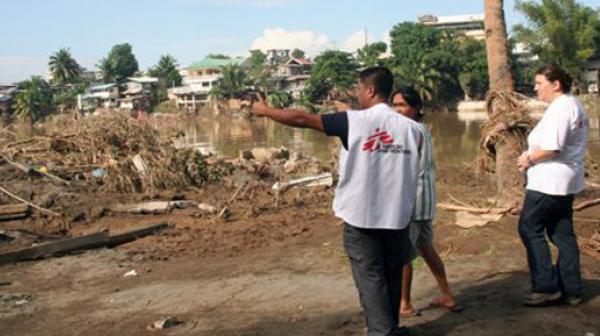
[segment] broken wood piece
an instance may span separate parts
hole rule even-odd
[[[476,214],[505,214],[509,212],[511,208],[480,208],[460,206],[444,203],[438,203],[437,206],[442,209],[454,211],[459,211],[468,212]]]
[[[74,251],[94,249],[104,247],[112,247],[132,241],[168,227],[167,223],[160,223],[122,233],[110,237],[107,230],[92,234],[74,238],[70,238],[47,243],[2,254],[0,254],[0,264],[14,263],[26,260],[34,260],[59,255],[63,255]]]
[[[177,201],[172,201],[170,202],[170,206],[173,208],[179,209],[183,209],[196,207],[198,206],[198,202],[189,200],[179,200]]]
[[[600,204],[600,198],[598,199],[596,199],[585,201],[575,206],[573,206],[573,209],[576,211],[580,211],[586,208],[598,205]]]
[[[0,216],[8,215],[12,215],[24,213],[29,211],[29,207],[27,204],[17,203],[19,204],[0,205]]]
[[[283,189],[288,187],[299,186],[313,187],[316,186],[333,186],[333,177],[331,173],[323,173],[323,174],[301,178],[285,182],[279,182],[275,183],[272,187],[273,190],[278,190]]]
[[[0,186],[0,191],[13,198],[44,213],[57,217],[60,217],[61,215],[52,211],[49,210],[41,207],[23,199],[7,190]]]
[[[209,214],[214,214],[217,212],[217,208],[209,204],[204,203],[200,203],[197,207],[203,212]]]
[[[238,195],[242,189],[242,188],[248,184],[248,182],[243,182],[237,189],[234,193],[230,198],[227,203],[228,204],[235,200]]]
[[[129,242],[133,241],[140,238],[147,236],[157,231],[167,228],[168,224],[164,223],[160,223],[133,230],[112,236],[108,237],[106,245],[108,247],[112,247]]]
[[[141,156],[139,153],[132,158],[132,162],[134,166],[138,172],[141,176],[145,176],[148,172],[149,170],[148,166],[145,161]]]
[[[503,214],[474,214],[467,212],[460,211],[456,213],[456,220],[455,224],[460,227],[466,229],[483,226],[491,222],[496,222],[500,220],[503,216]]]
[[[0,208],[0,221],[5,221],[19,219],[27,217],[29,214],[29,205],[20,203],[19,204],[1,205]]]
[[[0,264],[14,263],[25,260],[32,260],[49,257],[58,254],[62,254],[82,249],[85,249],[101,247],[106,241],[108,237],[108,232],[105,231],[94,234],[47,243],[2,254],[0,254]]]
[[[600,189],[600,184],[589,181],[586,181],[585,183],[585,187],[588,189]]]
[[[171,210],[172,206],[170,201],[151,201],[137,204],[119,205],[114,205],[108,208],[109,211],[115,213],[141,214],[161,214],[166,213]]]

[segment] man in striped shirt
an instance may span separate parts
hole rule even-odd
[[[436,198],[435,187],[435,167],[433,157],[432,137],[424,123],[419,123],[423,139],[420,151],[416,201],[410,225],[410,234],[411,240],[427,264],[435,278],[441,291],[442,295],[432,300],[430,306],[444,308],[454,312],[462,311],[462,307],[456,303],[448,283],[443,262],[433,245],[433,230],[432,223],[435,213]],[[420,111],[422,106],[421,99],[415,90],[405,86],[392,94],[392,105],[395,110],[403,115],[416,121],[420,121],[422,115]],[[418,310],[414,309],[411,302],[412,264],[408,263],[403,269],[402,294],[400,316],[405,317],[415,316],[419,314]]]

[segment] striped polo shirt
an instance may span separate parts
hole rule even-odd
[[[436,205],[435,170],[435,166],[433,156],[433,150],[432,137],[426,125],[419,122],[419,128],[423,136],[423,142],[420,151],[418,170],[417,193],[415,206],[412,217],[413,220],[431,220],[435,217]]]

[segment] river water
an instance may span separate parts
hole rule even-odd
[[[202,117],[187,125],[182,142],[199,147],[206,151],[210,151],[232,157],[239,157],[239,151],[259,147],[278,147],[283,146],[293,151],[297,151],[324,160],[330,159],[331,149],[338,144],[338,140],[334,138],[329,138],[322,134],[311,130],[286,127],[269,120],[254,118]],[[435,158],[437,163],[454,164],[469,163],[477,155],[481,124],[486,120],[486,111],[449,111],[447,112],[431,112],[426,114],[425,123],[429,126],[434,140]],[[587,110],[591,123],[591,129],[588,146],[589,152],[596,160],[600,160],[600,108],[592,111]]]

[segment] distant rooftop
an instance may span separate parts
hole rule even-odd
[[[109,84],[103,84],[90,87],[89,90],[103,90],[111,88],[117,85],[113,83]]]
[[[159,81],[159,79],[155,77],[144,76],[142,77],[129,77],[128,80],[139,83],[158,83]]]
[[[427,15],[419,16],[418,21],[426,25],[431,25],[454,24],[464,23],[471,22],[484,22],[485,14],[467,14],[465,15],[445,16]]]
[[[187,67],[188,70],[205,69],[218,69],[225,66],[234,65],[241,65],[245,59],[243,57],[239,57],[228,59],[211,58],[207,57],[202,60],[198,62],[194,63]]]

